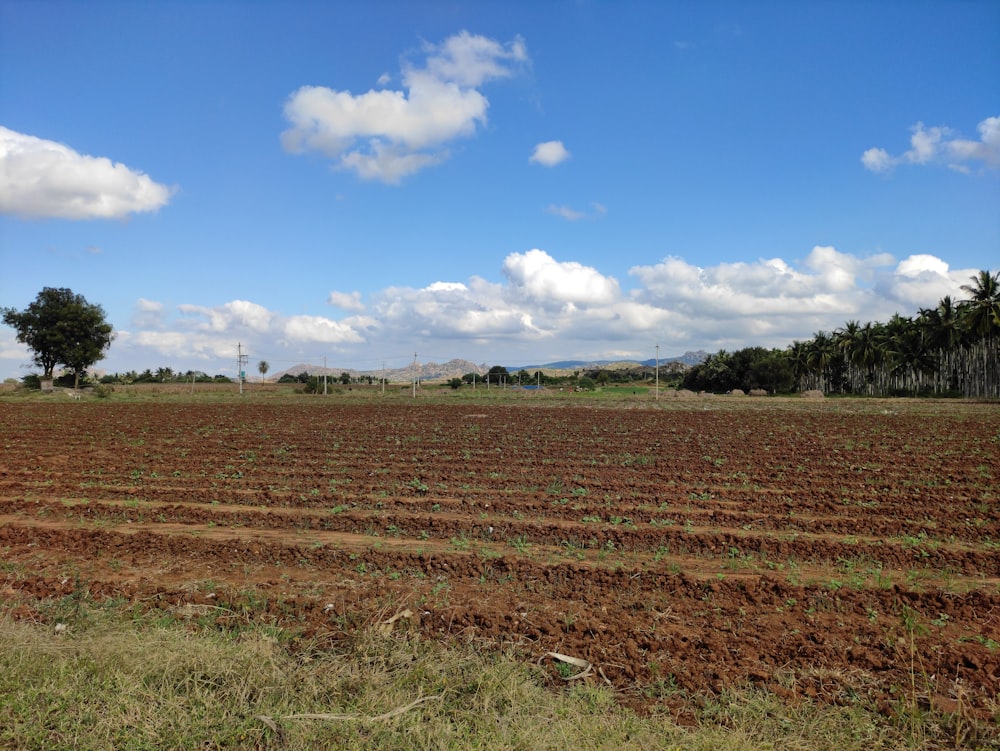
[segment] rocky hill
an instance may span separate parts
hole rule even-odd
[[[337,379],[346,371],[352,378],[369,377],[377,379],[384,377],[388,382],[412,382],[415,377],[422,381],[447,380],[474,372],[482,376],[488,371],[489,366],[476,364],[463,359],[454,359],[442,364],[430,362],[413,364],[401,368],[368,370],[363,371],[348,368],[319,366],[305,363],[297,364],[277,373],[268,376],[268,380],[278,380],[286,375],[297,376],[303,372],[311,376],[321,376],[325,375],[329,378]]]
[[[324,367],[306,363],[300,363],[268,376],[268,381],[275,381],[286,375],[295,376],[305,373],[311,376],[325,376],[337,380],[345,371],[354,379],[361,377],[384,378],[389,382],[412,382],[415,377],[422,381],[440,381],[462,376],[469,373],[475,373],[481,376],[485,375],[491,366],[486,364],[476,364],[464,359],[457,358],[444,363],[411,363],[404,367],[391,369],[360,370],[338,367]],[[601,368],[617,369],[635,367],[655,367],[655,359],[643,361],[605,360],[569,360],[536,365],[505,366],[511,374],[523,369],[531,373],[538,371],[552,375],[571,371]],[[707,351],[687,352],[679,357],[660,359],[659,364],[664,368],[670,365],[689,367],[701,363],[708,355]]]

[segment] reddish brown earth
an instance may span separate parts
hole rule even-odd
[[[650,401],[631,408],[500,404],[349,403],[10,402],[0,403],[0,606],[15,617],[45,621],[44,602],[81,594],[225,624],[267,620],[328,641],[410,609],[409,626],[434,639],[456,639],[550,663],[549,651],[586,659],[594,666],[586,680],[611,683],[632,706],[662,702],[679,709],[689,699],[750,682],[792,699],[806,695],[837,703],[870,702],[887,711],[913,696],[944,711],[969,711],[996,719],[1000,670],[1000,406],[968,403],[742,400],[739,405],[719,399],[679,405]]]

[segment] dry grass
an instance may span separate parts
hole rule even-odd
[[[696,728],[679,727],[666,710],[640,715],[621,706],[610,689],[576,682],[564,686],[536,666],[509,655],[441,645],[370,628],[328,649],[300,641],[291,632],[253,623],[233,632],[195,625],[76,603],[68,628],[57,634],[52,624],[15,622],[0,609],[0,747],[23,749],[655,749],[699,750],[716,749],[944,749],[946,736],[929,718],[916,733],[861,706],[845,708],[803,703],[787,705],[771,694],[745,690],[702,703]],[[980,739],[965,747],[997,748]]]

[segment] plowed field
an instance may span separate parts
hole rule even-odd
[[[555,684],[567,665],[552,662],[551,652],[582,658],[593,665],[585,680],[612,684],[629,705],[665,703],[681,712],[686,701],[749,681],[786,697],[809,696],[836,703],[871,702],[887,711],[911,694],[941,710],[995,714],[1000,678],[1000,406],[962,403],[696,399],[683,404],[648,401],[630,408],[516,403],[337,402],[319,398],[306,402],[11,402],[0,404],[0,605],[16,618],[44,620],[39,598],[114,598],[178,617],[231,624],[243,619],[269,619],[323,641],[408,611],[394,623],[431,637],[512,649],[549,667]]]

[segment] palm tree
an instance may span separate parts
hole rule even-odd
[[[928,348],[937,354],[939,364],[935,391],[958,390],[964,379],[959,376],[959,367],[964,358],[959,357],[964,338],[958,308],[949,294],[941,299],[936,308],[921,309],[918,321],[925,333]]]
[[[959,304],[959,310],[965,330],[970,334],[971,346],[969,362],[970,370],[966,391],[966,395],[986,397],[1000,397],[1000,271],[992,274],[987,270],[982,270],[971,278],[972,284],[962,286],[962,290],[970,294],[972,298]]]
[[[796,386],[799,390],[805,390],[805,378],[809,371],[809,344],[801,341],[795,340],[790,347],[786,350],[793,372],[795,378]]]
[[[845,356],[848,367],[848,389],[852,392],[857,391],[857,380],[856,367],[857,363],[856,348],[861,327],[859,322],[855,320],[847,321],[844,328],[834,331],[835,345]]]
[[[966,320],[968,330],[985,337],[995,336],[1000,330],[1000,271],[993,274],[986,270],[982,270],[971,278],[972,284],[962,285],[961,289],[971,295],[971,299],[960,303],[960,307]]]
[[[831,362],[836,354],[835,340],[826,332],[820,331],[815,334],[813,339],[809,344],[809,352],[807,361],[811,371],[818,376],[818,388],[825,391],[829,390],[829,367]]]
[[[933,362],[936,370],[936,360],[928,354],[928,350],[921,327],[911,318],[907,318],[895,313],[884,328],[886,334],[885,353],[891,379],[889,386],[890,390],[907,391],[918,391]]]
[[[261,375],[262,382],[263,384],[265,376],[269,369],[269,363],[265,360],[261,360],[258,365],[258,370]]]
[[[854,352],[854,360],[856,365],[864,369],[866,382],[866,393],[871,394],[875,392],[876,372],[882,365],[885,358],[886,348],[886,337],[881,324],[868,322],[861,327],[858,332]]]
[[[894,338],[892,357],[894,375],[902,379],[900,387],[908,392],[918,393],[921,389],[924,377],[931,375],[938,370],[938,359],[927,345],[927,340],[923,330],[918,326],[912,325],[902,331]]]

